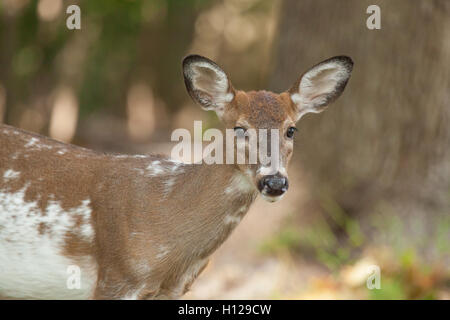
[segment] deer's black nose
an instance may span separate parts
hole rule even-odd
[[[277,196],[281,195],[287,191],[289,185],[288,183],[288,179],[281,175],[278,174],[274,175],[269,175],[262,178],[259,183],[259,188],[260,192],[264,191],[267,195],[273,196]]]

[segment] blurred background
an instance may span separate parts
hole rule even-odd
[[[450,2],[445,0],[408,1],[324,0],[98,0],[94,1],[32,0],[0,0],[0,121],[64,141],[103,151],[131,153],[170,153],[170,131],[180,127],[193,130],[193,120],[202,120],[207,127],[221,126],[213,112],[205,112],[193,104],[185,90],[181,72],[181,59],[190,52],[204,55],[216,61],[228,72],[235,87],[244,90],[267,89],[279,92],[288,89],[301,74],[316,63],[335,55],[350,55],[355,63],[352,77],[341,98],[322,114],[305,116],[300,122],[290,173],[291,188],[283,201],[272,205],[259,199],[228,241],[213,256],[212,261],[185,298],[344,299],[450,299]],[[76,3],[81,9],[81,31],[66,28],[67,7]],[[368,30],[366,7],[376,3],[381,9],[381,30]],[[381,289],[369,290],[366,285],[370,265],[379,265],[381,272]]]

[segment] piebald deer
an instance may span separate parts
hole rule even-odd
[[[227,128],[238,130],[255,129],[279,129],[280,135],[279,153],[280,163],[278,172],[268,175],[267,167],[256,164],[223,165],[186,164],[160,156],[109,155],[66,144],[5,125],[0,125],[0,296],[9,298],[40,299],[132,299],[177,298],[183,295],[206,265],[209,257],[227,238],[248,210],[258,193],[271,202],[281,198],[288,188],[287,165],[292,155],[295,124],[305,113],[319,113],[342,93],[350,76],[353,64],[350,58],[343,56],[335,57],[322,62],[303,74],[290,90],[280,94],[264,91],[243,92],[234,89],[227,75],[218,65],[206,58],[191,54],[183,60],[184,79],[190,97],[206,110],[214,110]],[[81,285],[79,289],[68,289],[68,267],[73,265],[80,267]]]

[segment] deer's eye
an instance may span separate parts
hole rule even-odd
[[[297,130],[298,132],[298,129],[294,127],[290,127],[287,129],[286,136],[289,138],[293,138],[294,135]]]
[[[246,129],[242,127],[235,127],[234,129],[236,136],[244,136],[246,131]]]

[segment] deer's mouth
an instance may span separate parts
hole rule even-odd
[[[260,178],[257,185],[258,189],[262,196],[266,201],[273,202],[279,201],[284,195],[287,192],[289,185],[287,177],[286,177],[278,173],[274,175],[267,175]]]
[[[260,193],[263,199],[267,201],[272,203],[275,202],[276,202],[280,200],[284,197],[284,194],[277,196],[272,196],[265,194],[267,193],[262,192]]]

